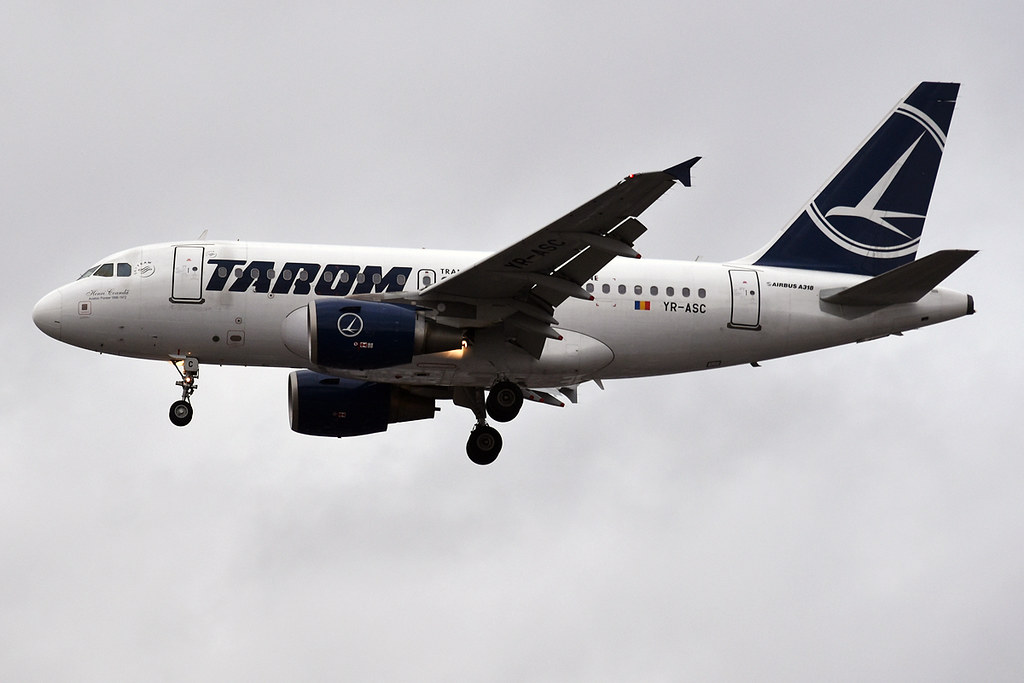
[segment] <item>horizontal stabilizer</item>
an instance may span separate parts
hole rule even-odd
[[[884,306],[915,302],[919,300],[978,252],[974,250],[943,250],[904,265],[849,288],[838,291],[822,291],[821,300],[827,303],[848,306]]]

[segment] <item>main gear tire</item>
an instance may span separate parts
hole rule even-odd
[[[489,465],[496,459],[502,447],[502,440],[500,434],[492,427],[485,425],[479,425],[471,432],[466,448],[467,454],[472,462],[478,465]]]
[[[486,402],[486,410],[489,417],[498,422],[508,422],[514,419],[519,413],[523,405],[524,397],[521,388],[515,383],[508,381],[500,381],[491,388],[488,394]]]

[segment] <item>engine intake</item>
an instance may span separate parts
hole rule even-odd
[[[433,399],[416,395],[398,386],[340,378],[304,370],[292,372],[289,377],[289,415],[292,430],[306,435],[342,437],[384,432],[389,424],[422,419],[431,419],[436,411]]]
[[[307,307],[293,311],[285,320],[282,332],[286,346],[313,365],[328,368],[364,370],[381,368],[408,363],[414,355],[461,349],[463,337],[461,330],[436,324],[413,307],[388,303],[347,300],[318,300],[310,302]]]

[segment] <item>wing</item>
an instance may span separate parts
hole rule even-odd
[[[561,338],[551,326],[557,324],[553,310],[570,296],[587,300],[594,298],[581,287],[616,256],[640,258],[633,248],[635,240],[647,230],[636,218],[677,181],[690,187],[690,169],[701,157],[696,157],[664,171],[631,175],[607,191],[526,238],[423,290],[385,296],[387,301],[408,303],[437,310],[439,323],[462,327],[483,327],[502,324],[508,340],[539,359],[546,338]]]

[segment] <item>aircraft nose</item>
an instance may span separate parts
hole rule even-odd
[[[33,310],[32,318],[35,324],[40,330],[49,336],[61,340],[62,295],[59,290],[51,292],[38,301]]]

